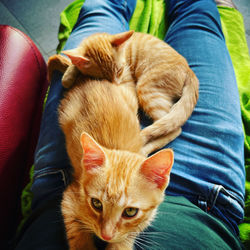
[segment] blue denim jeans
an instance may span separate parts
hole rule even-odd
[[[243,219],[244,203],[244,185],[245,181],[244,162],[243,133],[238,91],[233,68],[229,54],[227,50],[221,28],[219,13],[213,0],[167,0],[169,28],[164,40],[186,58],[190,66],[196,74],[200,82],[199,97],[198,103],[191,117],[183,127],[183,133],[167,147],[173,148],[175,155],[175,162],[172,170],[170,184],[166,191],[166,195],[179,196],[184,196],[205,211],[224,221],[234,233],[238,234],[238,223]],[[63,94],[63,89],[61,85],[61,73],[54,73],[42,122],[40,136],[35,156],[35,177],[32,189],[34,195],[33,208],[39,207],[41,203],[62,192],[69,181],[70,173],[70,165],[65,148],[65,143],[63,134],[59,127],[57,117],[57,107]],[[81,10],[78,21],[67,42],[65,49],[75,48],[83,38],[97,32],[119,33],[129,29],[128,23],[135,7],[136,1],[128,0],[86,0]],[[150,122],[142,118],[141,125],[145,126]]]

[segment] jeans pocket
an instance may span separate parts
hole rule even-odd
[[[228,225],[229,225],[237,236],[239,232],[238,225],[241,221],[242,222],[244,215],[244,203],[237,197],[233,194],[232,194],[228,191],[221,185],[214,185],[213,190],[212,190],[208,204],[209,204],[209,212],[214,215],[218,218],[220,219]]]
[[[47,199],[50,199],[54,197],[52,196],[57,196],[62,193],[69,182],[69,173],[64,169],[55,169],[45,168],[45,169],[35,172],[34,177],[34,182],[33,182],[31,190],[33,194],[32,207],[32,209],[35,209],[39,204]]]

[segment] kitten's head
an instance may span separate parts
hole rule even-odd
[[[80,46],[75,49],[64,51],[62,53],[68,56],[71,60],[74,65],[85,75],[101,79],[106,79],[112,82],[117,81],[124,71],[125,61],[122,48],[125,42],[133,35],[134,31],[125,32],[113,35],[105,33],[98,33],[90,36],[84,39],[80,45]]]
[[[173,151],[169,149],[165,149],[147,158],[140,155],[124,151],[108,150],[103,148],[94,141],[94,139],[84,132],[81,136],[81,144],[83,149],[82,168],[82,173],[68,188],[64,193],[62,204],[62,208],[67,231],[85,230],[93,233],[103,240],[110,242],[119,242],[127,238],[134,238],[140,232],[147,227],[154,218],[157,208],[164,198],[164,191],[168,184],[170,172],[173,164]]]

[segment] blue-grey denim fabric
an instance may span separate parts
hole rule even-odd
[[[199,99],[196,107],[191,117],[183,127],[183,132],[178,138],[167,146],[173,148],[175,155],[175,162],[171,174],[170,185],[166,191],[166,195],[184,196],[204,210],[222,220],[238,235],[238,223],[242,220],[244,209],[244,189],[245,177],[243,140],[244,142],[238,91],[233,68],[221,29],[219,13],[213,0],[172,0],[167,2],[169,26],[165,39],[168,43],[187,59],[190,66],[196,74],[200,82]],[[55,73],[52,82],[43,118],[39,141],[35,157],[35,178],[33,186],[34,197],[33,204],[34,208],[38,207],[41,201],[62,191],[69,181],[70,164],[65,149],[65,142],[57,120],[57,106],[63,94],[63,89],[61,85],[61,73]],[[64,49],[70,49],[76,47],[84,37],[97,32],[119,33],[128,30],[128,22],[133,12],[136,1],[86,0],[81,10],[78,21]],[[143,118],[141,123],[142,127],[150,122]]]

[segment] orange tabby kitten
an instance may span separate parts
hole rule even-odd
[[[147,144],[144,143],[142,149],[141,147],[140,153],[146,156],[151,153],[161,148],[176,138],[179,134],[179,130],[177,130],[170,133],[165,136],[160,137],[146,143]],[[73,67],[70,61],[63,56],[59,55],[54,55],[49,58],[48,65],[48,78],[50,82],[52,76],[53,70],[57,70],[62,72],[63,74],[69,67]],[[134,87],[133,82],[134,81],[130,81],[129,83],[128,81],[125,88],[130,88],[130,89]],[[132,106],[135,105],[135,102],[131,102],[130,104],[131,108],[136,110],[138,109],[138,105],[136,102],[136,106]],[[130,94],[133,95],[132,99],[133,97],[136,101],[137,95],[136,97],[136,92],[135,90]],[[77,74],[71,80],[75,82],[78,76],[78,71],[77,69]],[[72,76],[72,74],[69,75]]]
[[[181,127],[190,116],[196,104],[198,97],[198,88],[199,84],[198,80],[185,59],[166,43],[151,35],[130,31],[113,35],[105,33],[94,34],[83,40],[79,47],[73,50],[63,51],[71,60],[73,65],[68,68],[63,77],[63,86],[70,87],[80,70],[84,74],[97,78],[101,78],[118,83],[135,82],[138,99],[140,105],[147,114],[154,120],[153,124],[143,129],[141,133],[144,145],[153,140],[161,138],[169,142],[168,135],[177,137],[181,131]]]
[[[170,148],[162,150],[147,158],[141,154],[142,142],[140,134],[140,126],[137,116],[138,103],[133,83],[117,85],[105,80],[100,81],[85,79],[79,74],[73,87],[67,92],[62,100],[58,110],[59,114],[59,123],[65,135],[67,151],[73,167],[73,180],[64,193],[62,203],[62,212],[65,224],[68,242],[71,249],[78,249],[91,250],[96,249],[93,240],[94,234],[103,240],[108,242],[106,249],[124,250],[132,248],[137,234],[147,227],[154,218],[158,205],[164,200],[164,191],[169,182],[169,177],[173,162],[173,152]],[[54,56],[49,62],[49,72],[52,72],[51,67],[64,71],[67,67],[67,60],[62,57]]]

